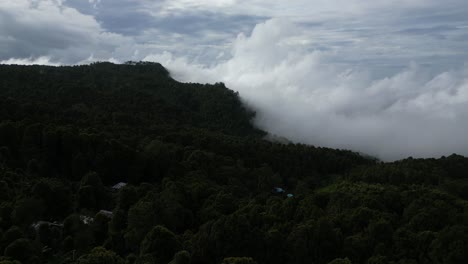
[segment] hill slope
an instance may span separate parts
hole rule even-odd
[[[116,65],[109,63],[98,63],[88,66],[62,67],[28,66],[0,66],[0,79],[3,110],[1,114],[2,119],[14,119],[18,120],[26,118],[43,122],[47,121],[62,124],[76,123],[104,129],[110,124],[122,127],[130,127],[135,131],[164,125],[201,127],[235,135],[257,134],[262,133],[251,126],[249,119],[255,114],[242,106],[236,93],[225,88],[223,84],[207,85],[179,83],[169,77],[169,73],[160,64],[150,63],[142,63],[127,65]]]
[[[220,84],[210,85],[177,83],[160,64],[148,63],[115,64],[97,63],[87,66],[61,67],[33,66],[0,66],[0,214],[0,250],[6,259],[28,263],[156,263],[212,263],[337,263],[466,263],[468,248],[468,159],[455,155],[438,159],[408,159],[393,163],[380,163],[352,152],[295,144],[280,144],[262,140],[265,133],[252,126],[253,112],[243,106],[237,94]],[[128,185],[111,187],[120,182]]]

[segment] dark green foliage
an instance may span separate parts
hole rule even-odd
[[[468,159],[458,155],[433,159],[407,159],[386,164],[349,151],[321,148],[299,144],[281,144],[262,140],[264,133],[251,125],[254,112],[244,107],[238,95],[220,83],[211,85],[177,83],[161,65],[152,63],[129,63],[122,65],[97,63],[86,67],[0,66],[0,250],[5,256],[0,258],[0,263],[98,263],[216,264],[387,263],[466,263],[468,248]],[[274,187],[282,187],[286,193],[272,192]],[[125,187],[113,189],[118,182],[128,183]]]
[[[431,260],[435,263],[465,263],[468,258],[468,227],[464,226],[451,226],[453,227],[448,227],[441,231],[431,243]]]
[[[30,263],[29,261],[35,256],[37,255],[37,251],[36,249],[30,240],[26,239],[17,239],[7,246],[5,250],[4,255],[13,259],[21,261],[23,263]]]
[[[128,228],[126,229],[125,238],[128,247],[134,250],[138,249],[141,242],[154,225],[155,226],[158,222],[158,217],[156,213],[158,209],[151,201],[141,200],[133,206],[128,212]]]
[[[110,218],[106,215],[102,213],[99,213],[94,216],[94,220],[90,227],[93,233],[93,236],[97,245],[103,245],[108,236],[108,234]]]
[[[190,264],[191,262],[191,257],[189,252],[184,250],[185,251],[180,251],[175,254],[173,260],[168,264]]]
[[[75,263],[78,264],[124,264],[125,262],[122,258],[113,252],[105,249],[101,247],[97,247],[92,250],[89,254],[84,255],[78,259]]]
[[[224,259],[221,264],[258,264],[252,258],[244,257],[229,257]]]
[[[18,225],[22,226],[26,226],[32,224],[33,222],[41,219],[45,209],[43,202],[39,200],[32,198],[25,198],[16,202],[14,211],[12,213],[12,218],[14,222]]]
[[[33,187],[32,191],[36,199],[42,200],[46,210],[44,214],[50,217],[54,218],[58,217],[58,218],[66,216],[73,210],[72,201],[71,189],[63,184],[62,182],[56,179],[44,178],[37,183]]]
[[[156,226],[147,234],[143,241],[141,245],[141,256],[151,255],[154,260],[159,263],[166,263],[170,261],[176,252],[178,252],[182,247],[182,246],[173,233],[166,228],[162,226]]]
[[[343,259],[341,258],[337,258],[327,264],[352,264],[352,262],[347,258]]]
[[[389,262],[385,256],[378,255],[371,257],[367,262],[367,264],[388,264]]]
[[[81,251],[85,251],[89,249],[95,243],[93,233],[90,227],[93,223],[85,224],[83,220],[83,215],[78,215],[74,214],[69,216],[64,220],[63,225],[63,237],[70,237],[67,242],[65,246],[67,247],[73,244],[74,249]]]
[[[138,195],[137,190],[135,187],[131,186],[126,186],[128,187],[123,188],[119,191],[118,202],[117,200],[119,209],[126,211],[128,211],[130,207],[138,201]]]
[[[24,238],[24,235],[22,231],[19,227],[15,226],[13,226],[3,233],[3,234],[1,242],[2,247],[0,249],[2,249],[2,250],[6,247],[11,243],[16,240],[22,238]]]
[[[79,189],[77,194],[78,206],[79,208],[94,209],[104,208],[107,204],[108,196],[105,191],[104,186],[99,175],[95,172],[90,172],[84,176],[81,180]]]
[[[22,264],[18,261],[14,260],[1,260],[0,258],[0,264]]]

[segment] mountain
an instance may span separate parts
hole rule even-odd
[[[131,62],[125,64],[97,63],[89,65],[56,67],[0,65],[0,241],[1,263],[162,263],[282,263],[464,263],[468,257],[468,158],[456,155],[434,159],[408,159],[388,164],[350,151],[294,144],[260,130],[251,124],[256,112],[243,105],[239,95],[219,83],[213,85],[176,82],[164,67],[157,63]]]

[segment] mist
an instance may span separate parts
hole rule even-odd
[[[205,83],[224,82],[229,88],[239,92],[243,102],[258,112],[254,122],[260,128],[270,133],[287,138],[292,141],[319,146],[353,150],[371,155],[386,161],[390,161],[409,157],[437,157],[454,153],[468,155],[468,80],[468,66],[435,71],[414,61],[390,74],[379,73],[373,64],[358,64],[343,63],[336,59],[336,51],[311,49],[303,43],[310,43],[295,24],[285,19],[271,19],[256,26],[250,35],[240,34],[233,41],[228,59],[215,61],[212,65],[192,63],[187,57],[175,56],[168,52],[148,55],[143,60],[160,62],[169,69],[174,78],[183,82],[198,82]]]

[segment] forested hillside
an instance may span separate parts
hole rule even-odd
[[[126,263],[186,264],[257,264],[424,263],[468,263],[468,158],[456,155],[434,159],[407,159],[392,163],[383,163],[352,152],[297,144],[281,144],[263,140],[266,133],[254,127],[251,122],[255,113],[243,105],[238,95],[220,83],[213,85],[188,84],[176,82],[159,63],[129,63],[121,65],[97,63],[91,65],[66,67],[0,65],[0,255],[0,264],[35,263],[121,264]]]

